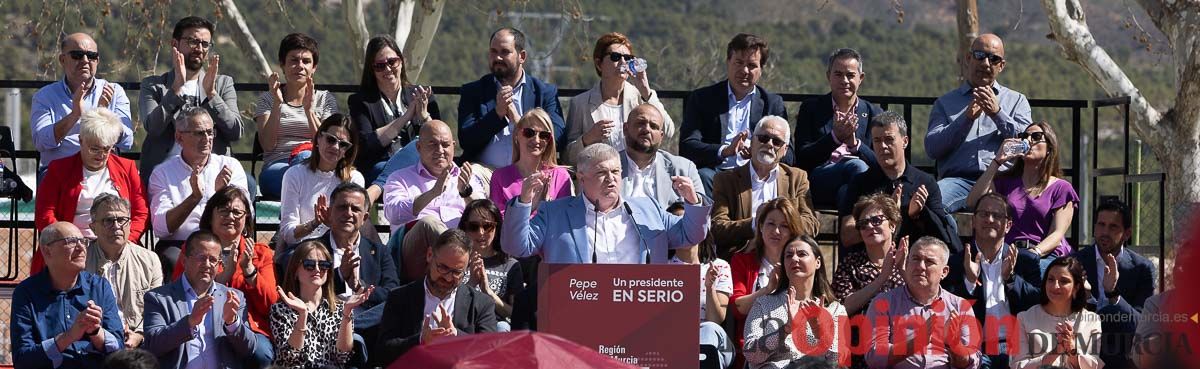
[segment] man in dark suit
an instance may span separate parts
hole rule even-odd
[[[263,350],[272,350],[271,347],[258,346],[246,320],[245,300],[242,292],[213,281],[221,256],[221,244],[215,235],[206,230],[198,230],[186,239],[184,275],[174,282],[148,291],[145,295],[144,329],[146,338],[141,347],[155,355],[164,369],[183,369],[195,364],[208,368],[238,369],[251,366],[244,362]]]
[[[818,206],[836,206],[841,203],[847,185],[854,176],[868,170],[868,165],[876,161],[866,123],[883,112],[880,108],[859,97],[858,90],[865,77],[861,55],[853,49],[845,48],[834,51],[827,59],[827,77],[831,93],[808,99],[801,105],[796,117],[796,124],[793,138],[794,158],[792,165],[808,172],[813,184],[813,196]]]
[[[1101,358],[1109,367],[1134,367],[1131,358],[1133,335],[1137,328],[1137,319],[1146,301],[1158,289],[1154,264],[1134,251],[1123,246],[1129,239],[1132,233],[1132,218],[1129,207],[1119,200],[1111,199],[1102,202],[1095,210],[1093,231],[1096,244],[1081,249],[1072,254],[1084,267],[1097,312],[1102,317]]]
[[[712,193],[713,178],[718,171],[728,170],[744,165],[749,161],[751,134],[760,118],[770,115],[786,117],[787,112],[781,97],[756,85],[769,58],[769,50],[766,40],[752,34],[738,34],[728,43],[726,65],[727,79],[707,87],[692,91],[684,102],[684,118],[681,124],[679,149],[680,155],[694,162],[699,169],[699,173],[707,193]],[[792,163],[790,148],[782,162]]]
[[[495,307],[491,298],[472,288],[460,288],[471,261],[470,242],[464,231],[455,228],[447,230],[427,252],[428,267],[425,279],[407,284],[390,292],[387,298],[382,322],[379,327],[379,335],[373,350],[372,360],[377,365],[386,367],[415,346],[458,335],[496,331]]]
[[[512,136],[515,132],[515,125],[523,114],[536,108],[542,108],[551,116],[558,152],[564,152],[566,141],[562,139],[565,126],[562,112],[557,99],[557,87],[526,74],[523,67],[526,58],[524,34],[515,28],[501,28],[493,33],[490,42],[488,63],[491,73],[476,81],[465,84],[460,89],[460,101],[458,106],[459,128],[458,135],[463,151],[461,160],[481,163],[492,168],[499,168],[512,164]]]
[[[712,194],[714,205],[711,218],[711,233],[722,256],[728,255],[754,237],[753,223],[758,207],[768,201],[778,197],[790,199],[799,214],[799,221],[803,234],[815,236],[820,228],[813,207],[809,189],[810,185],[805,172],[781,163],[789,137],[789,127],[785,118],[777,116],[766,116],[756,126],[750,148],[754,158],[748,163],[729,171],[718,173],[714,179],[714,188]]]
[[[975,316],[981,320],[983,349],[985,354],[982,358],[989,363],[991,368],[1007,368],[1009,359],[1005,349],[1010,341],[1015,344],[1026,338],[1017,336],[1020,332],[1008,326],[1003,334],[989,329],[1001,326],[1005,318],[1010,318],[1040,302],[1040,282],[1038,256],[1028,250],[1004,244],[1005,234],[1010,230],[1012,210],[1003,196],[993,192],[982,196],[975,207],[973,224],[974,246],[968,245],[963,253],[952,254],[949,263],[950,271],[942,286],[959,297],[976,301],[972,307]]]

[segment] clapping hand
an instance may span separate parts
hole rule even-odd
[[[725,147],[724,151],[720,152],[722,157],[727,157],[735,155],[738,155],[743,158],[749,158],[749,143],[747,139],[750,133],[743,131],[733,138],[729,145]]]
[[[271,93],[274,98],[274,103],[276,107],[284,103],[284,99],[283,94],[279,80],[279,75],[273,72],[268,79],[268,83],[269,89]]]
[[[109,108],[113,98],[115,91],[113,85],[110,83],[106,83],[101,91],[101,95],[99,99],[97,107],[104,107]]]
[[[472,178],[473,174],[472,166],[470,162],[464,162],[460,167],[460,172],[458,178],[458,184],[457,189],[461,192],[470,186],[470,182]]]
[[[430,343],[442,338],[457,336],[457,331],[452,322],[449,314],[442,305],[438,305],[438,308],[435,314],[426,316],[422,325],[421,339],[420,340],[422,344]],[[431,320],[436,323],[436,327],[431,327]]]
[[[1104,292],[1108,292],[1115,291],[1120,274],[1118,265],[1114,255],[1112,254],[1104,254],[1104,280],[1102,288],[1104,288]]]
[[[290,292],[285,292],[281,287],[277,287],[277,292],[281,300],[290,308],[298,314],[304,315],[308,313],[308,307],[306,302],[300,299]]]
[[[206,96],[214,96],[216,93],[215,86],[215,82],[218,75],[218,71],[220,59],[220,55],[210,55],[207,71],[204,77],[202,86],[204,89]]]
[[[972,244],[968,243],[964,245],[963,263],[965,279],[973,286],[977,284],[981,270],[979,253],[972,253]]]
[[[188,322],[191,327],[196,327],[204,321],[206,315],[212,308],[214,304],[214,297],[205,293],[196,300],[192,306],[192,310],[188,318]]]
[[[231,182],[232,178],[232,169],[228,166],[223,166],[221,171],[220,171],[215,179],[214,184],[214,191],[219,191],[223,189]]]
[[[240,314],[241,302],[238,294],[231,291],[226,292],[226,300],[223,308],[223,319],[225,325],[231,325],[236,322]]]
[[[521,193],[519,196],[519,201],[524,204],[533,204],[535,200],[540,200],[542,196],[538,196],[545,192],[549,185],[549,178],[544,172],[538,171],[524,178],[522,185]]]
[[[917,219],[922,211],[923,211],[928,198],[929,193],[925,186],[922,184],[912,196],[908,205],[908,209],[907,212],[910,219]]]
[[[174,70],[172,90],[176,95],[180,95],[182,92],[182,88],[187,79],[187,71],[185,61],[185,56],[176,47],[172,47],[172,65]]]
[[[344,306],[344,311],[348,313],[367,301],[373,292],[375,287],[371,285],[360,289],[349,297]]]

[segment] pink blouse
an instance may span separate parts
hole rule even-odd
[[[523,178],[515,164],[493,171],[490,187],[490,197],[503,215],[509,200],[520,195],[522,188]],[[572,184],[569,173],[565,167],[560,166],[545,171],[551,178],[548,191],[548,200],[556,199],[571,196]]]

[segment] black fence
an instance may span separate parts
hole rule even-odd
[[[1090,225],[1091,205],[1098,200],[1098,179],[1104,177],[1121,177],[1126,185],[1120,196],[1126,200],[1132,208],[1139,208],[1138,199],[1134,195],[1134,184],[1157,184],[1160,194],[1157,214],[1160,225],[1164,226],[1158,236],[1158,249],[1160,260],[1165,259],[1166,228],[1165,173],[1135,173],[1130,166],[1130,118],[1128,110],[1129,98],[1124,97],[1098,100],[1074,100],[1030,99],[1029,103],[1036,113],[1050,109],[1067,112],[1071,126],[1069,135],[1059,134],[1061,142],[1069,139],[1071,148],[1070,165],[1064,169],[1082,199],[1068,239],[1077,245]],[[1101,108],[1116,107],[1123,112],[1122,121],[1125,159],[1123,166],[1100,168],[1099,159]],[[924,122],[925,120],[914,120],[914,108],[932,107],[936,97],[867,96],[862,97],[886,109],[900,112],[909,124],[910,136],[915,122]],[[34,221],[17,219],[17,206],[13,201],[10,220],[0,220],[0,226],[9,230],[7,273],[0,273],[0,281],[14,281],[19,260],[17,230],[34,228]],[[0,88],[37,89],[55,81],[13,80],[0,80]],[[235,153],[234,158],[250,164],[251,175],[262,162],[262,154]],[[318,84],[316,88],[336,93],[352,93],[357,91],[357,85],[334,84]],[[658,90],[657,94],[661,100],[683,100],[690,91],[670,90]],[[261,83],[236,83],[235,90],[242,92],[256,92],[267,91],[268,85]],[[819,95],[784,93],[781,96],[785,102],[800,102]],[[432,86],[435,95],[458,95],[460,88],[451,86]],[[1083,122],[1083,112],[1090,107],[1093,118],[1090,137],[1086,134]],[[13,158],[39,160],[38,152],[29,150],[17,150]],[[560,99],[584,93],[586,89],[559,89]],[[140,82],[116,82],[128,91],[140,90]],[[255,226],[259,231],[278,231],[278,224],[262,223]],[[140,154],[136,152],[121,153],[121,156],[136,160]],[[921,169],[936,174],[935,167],[918,165]],[[1159,262],[1161,287],[1165,262]],[[906,156],[912,158],[913,143],[906,148]],[[387,226],[378,226],[380,231],[388,232]],[[1090,143],[1090,152],[1085,148]]]

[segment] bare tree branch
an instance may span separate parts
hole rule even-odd
[[[233,22],[231,28],[235,43],[244,51],[257,66],[259,70],[260,77],[265,80],[272,72],[270,64],[261,49],[253,34],[250,30],[244,18],[235,4],[234,0],[220,0],[219,5],[224,13],[228,15]]]
[[[370,33],[369,33],[365,22],[364,9],[364,4],[362,0],[346,0],[343,4],[343,13],[346,21],[346,25],[354,38],[360,50],[364,51],[368,42]]]
[[[408,62],[408,75],[411,81],[417,81],[423,68],[423,64],[427,56],[435,34],[437,30],[446,0],[421,0],[419,6],[413,12],[411,24],[412,31],[405,42],[404,53]]]
[[[416,0],[397,0],[393,2],[394,17],[393,20],[394,27],[393,34],[393,39],[397,42],[400,49],[405,50],[407,46],[407,42],[412,28],[414,11]]]

